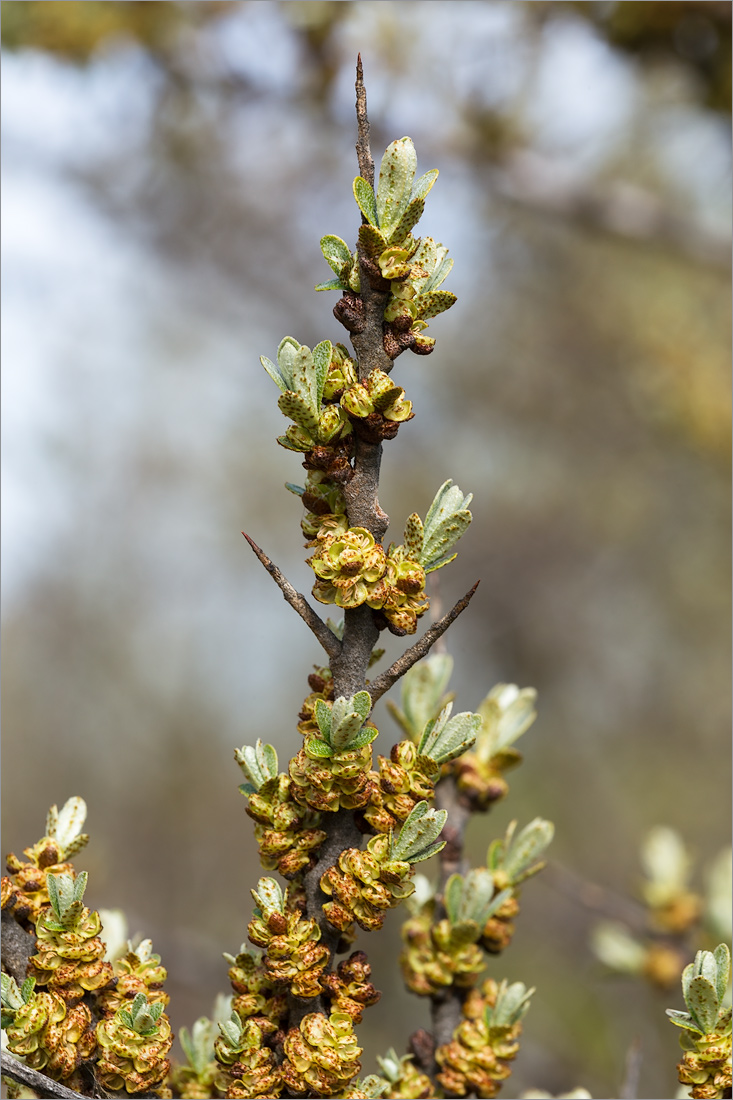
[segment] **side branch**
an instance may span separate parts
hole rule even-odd
[[[60,1100],[84,1100],[83,1096],[60,1083],[29,1067],[4,1051],[2,1051],[2,1075],[28,1087],[37,1092],[39,1096],[54,1098],[60,1098]]]
[[[246,533],[241,532],[262,564],[280,588],[285,599],[301,617],[314,634],[328,655],[332,659],[339,656],[342,648],[341,643],[306,600],[304,596],[296,591],[281,571],[264,552]]]
[[[368,684],[368,689],[374,703],[394,685],[416,662],[426,655],[434,644],[469,604],[480,582],[478,580],[460,601],[445,615],[430,627],[421,638],[395,661],[392,666]]]

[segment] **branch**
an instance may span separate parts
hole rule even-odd
[[[32,1089],[37,1092],[39,1096],[64,1100],[84,1100],[83,1095],[72,1090],[64,1085],[29,1067],[5,1051],[2,1051],[2,1075],[7,1077]]]
[[[36,936],[25,930],[6,908],[2,912],[2,959],[4,968],[21,986],[27,975],[29,959],[36,952]]]
[[[394,685],[416,662],[426,655],[434,644],[469,604],[480,582],[477,581],[461,600],[456,603],[452,610],[431,626],[424,635],[386,670],[370,683],[368,689],[374,703]]]
[[[309,604],[303,595],[297,592],[281,571],[264,552],[246,533],[241,532],[262,564],[280,588],[286,601],[292,606],[305,622],[314,634],[330,658],[334,659],[340,655],[342,646],[339,640],[328,627]]]

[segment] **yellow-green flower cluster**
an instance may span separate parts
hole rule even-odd
[[[237,957],[227,954],[223,957],[230,963],[228,974],[235,996],[232,1001],[232,1008],[243,1022],[250,1018],[255,1018],[264,1029],[269,1023],[275,1031],[288,1012],[287,991],[278,991],[268,976],[262,956],[254,952],[243,944]]]
[[[152,951],[152,940],[146,939],[133,948],[130,943],[128,952],[113,961],[113,971],[116,982],[102,992],[99,1003],[105,1015],[112,1015],[127,1002],[131,1002],[141,992],[149,1003],[161,1002],[166,1007],[171,997],[163,990],[163,985],[167,979],[167,971],[161,963],[161,957]]]
[[[331,1011],[349,1014],[355,1024],[360,1024],[365,1007],[376,1004],[382,995],[371,982],[371,969],[364,951],[355,951],[349,957],[338,964],[337,970],[326,975],[323,982],[324,988],[331,1001]]]
[[[392,1100],[426,1100],[435,1096],[433,1083],[428,1076],[420,1072],[413,1063],[411,1054],[399,1057],[393,1047],[386,1055],[376,1057],[382,1072],[388,1083],[388,1091],[384,1094]]]
[[[473,749],[450,766],[463,799],[474,812],[487,811],[494,802],[504,797],[509,789],[503,773],[520,763],[523,757],[512,744],[536,719],[535,703],[536,691],[530,688],[520,690],[515,684],[497,684],[477,708],[482,720]]]
[[[30,959],[30,972],[39,986],[45,986],[71,1005],[78,1003],[86,992],[100,990],[113,980],[113,967],[104,959],[105,945],[99,937],[101,921],[98,913],[83,906],[82,899],[88,875],[84,872],[75,879],[69,874],[48,875],[46,884],[51,904],[42,910],[36,922],[37,952]]]
[[[456,1030],[450,1043],[438,1047],[435,1058],[440,1068],[437,1079],[446,1090],[456,1097],[464,1097],[472,1093],[481,1098],[491,1098],[497,1095],[502,1083],[512,1073],[510,1064],[518,1051],[522,1017],[526,1013],[533,990],[527,991],[523,984],[518,982],[511,985],[486,980],[480,990],[474,989],[468,995],[462,1009],[464,1019]]]
[[[103,1019],[97,1026],[97,1038],[100,1054],[96,1072],[103,1088],[115,1091],[125,1090],[129,1094],[149,1092],[160,1098],[169,1098],[173,1094],[164,1084],[170,1068],[168,1056],[173,1039],[170,1024],[161,1000],[150,1005],[143,993],[138,993],[130,1005],[119,1008],[114,1016]]]
[[[328,1017],[321,1013],[312,1013],[305,1016],[298,1027],[290,1029],[284,1041],[285,1060],[282,1065],[282,1074],[286,1087],[296,1095],[308,1093],[321,1097],[333,1097],[344,1090],[361,1069],[359,1059],[362,1052],[354,1035],[352,1018],[348,1013],[332,1012]]]
[[[323,906],[328,922],[341,931],[348,931],[355,920],[365,931],[382,927],[386,911],[414,892],[411,864],[429,858],[445,845],[437,839],[447,816],[446,811],[435,811],[424,801],[417,804],[405,822],[396,841],[391,834],[372,837],[365,850],[347,849],[340,854],[338,861],[323,874],[320,880],[321,889],[332,899]]]
[[[220,1093],[230,1100],[256,1100],[270,1098],[277,1100],[282,1091],[282,1074],[276,1063],[273,1050],[265,1045],[265,1035],[261,1021],[249,1019],[242,1023],[235,1010],[228,1021],[219,1025],[221,1033],[214,1043],[215,1058],[222,1068],[215,1079],[215,1084]]]
[[[56,993],[34,990],[34,978],[27,979],[19,990],[13,979],[3,972],[2,979],[3,1026],[6,1031],[8,1050],[13,1054],[24,1059],[27,1065],[57,1080],[69,1080],[83,1062],[92,1057],[97,1046],[93,1021],[89,1007],[82,1003],[69,1005]]]
[[[245,746],[240,750],[235,750],[235,757],[247,779],[238,789],[248,798],[247,814],[256,821],[255,834],[259,844],[260,857],[263,867],[268,870],[278,869],[285,878],[292,878],[312,864],[314,851],[321,845],[327,834],[319,828],[321,815],[293,800],[292,783],[288,775],[279,772],[276,750],[258,739],[256,746]]]
[[[274,984],[287,985],[293,995],[304,998],[317,997],[322,991],[322,975],[331,957],[328,948],[320,942],[321,932],[315,920],[304,917],[298,909],[287,911],[286,901],[278,884],[273,879],[261,878],[253,895],[259,906],[248,928],[250,942],[266,949],[264,968],[267,978]]]
[[[340,697],[331,704],[318,699],[314,707],[317,730],[315,736],[307,736],[303,747],[289,763],[291,797],[299,804],[317,811],[335,812],[341,808],[356,809],[364,807],[372,796],[374,785],[371,775],[371,743],[379,733],[375,727],[366,723],[371,709],[371,699],[368,692],[362,691],[349,698]]]
[[[383,547],[366,528],[346,526],[346,519],[341,517],[331,522],[324,522],[319,529],[317,541],[318,549],[308,562],[318,578],[312,592],[320,602],[350,609],[366,604],[375,610],[381,610],[392,625],[405,633],[415,633],[418,618],[429,606],[424,590],[426,572],[418,562],[386,555]]]
[[[2,909],[12,909],[16,921],[35,923],[42,909],[50,904],[46,883],[47,875],[73,872],[71,858],[88,843],[88,835],[82,832],[87,810],[85,802],[80,797],[73,797],[66,802],[60,812],[55,804],[48,812],[46,824],[46,833],[37,843],[23,851],[28,860],[24,861],[12,853],[7,856],[7,868],[11,878],[3,877]]]
[[[422,800],[432,800],[434,793],[434,781],[440,770],[440,765],[431,758],[418,754],[417,747],[412,741],[403,741],[392,747],[389,759],[382,756],[378,757],[379,773],[371,773],[376,785],[373,794],[364,814],[365,819],[378,833],[388,833],[405,821],[416,804]]]

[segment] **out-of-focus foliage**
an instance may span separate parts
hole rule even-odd
[[[231,0],[217,0],[156,3],[149,3],[142,0],[58,0],[52,3],[47,0],[10,0],[2,7],[2,44],[9,49],[33,48],[50,52],[79,63],[87,62],[93,53],[107,44],[129,41],[137,42],[154,55],[164,50],[190,26],[216,18],[232,6]]]
[[[613,44],[648,61],[671,56],[685,61],[696,74],[703,90],[704,101],[710,106],[726,112],[731,111],[731,4],[725,0],[674,0],[670,2],[646,2],[642,0],[614,0],[610,3],[599,3],[588,0],[572,0],[570,5],[594,22]]]

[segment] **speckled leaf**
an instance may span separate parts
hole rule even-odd
[[[372,224],[362,224],[359,229],[359,241],[365,253],[372,258],[379,256],[388,246],[387,238]]]
[[[307,747],[309,752],[317,756],[325,758],[333,756],[333,749],[329,744],[316,738],[310,738],[307,742]]]
[[[472,517],[467,507],[473,497],[469,494],[465,497],[459,488],[449,479],[440,488],[430,507],[424,523],[425,530],[423,547],[419,560],[427,573],[447,564],[452,559],[451,552],[452,548],[471,523]]]
[[[377,227],[379,224],[376,201],[373,189],[363,177],[359,176],[354,179],[353,186],[353,190],[356,201],[363,215],[371,225]]]
[[[348,246],[340,237],[333,235],[327,235],[321,238],[320,244],[323,255],[331,268],[337,276],[345,278],[351,265],[352,255]]]
[[[460,755],[474,744],[481,720],[479,715],[468,712],[462,712],[450,718],[451,702],[445,708],[434,725],[428,724],[418,745],[418,752],[433,759],[437,763],[445,763]]]
[[[341,290],[345,290],[349,288],[349,284],[345,280],[338,278],[334,278],[318,284],[314,288],[315,291]]]
[[[330,743],[335,750],[344,750],[349,746],[351,741],[358,733],[363,725],[363,721],[360,715],[354,712],[352,712],[343,716],[337,725],[332,725]]]
[[[718,1018],[719,1004],[715,987],[709,980],[700,974],[691,980],[686,999],[687,1006],[693,1018],[699,1025],[702,1031],[706,1034],[715,1030]]]
[[[415,862],[428,858],[424,852],[435,843],[447,817],[447,811],[428,808],[427,801],[420,801],[413,809],[403,825],[398,838],[393,842],[392,859]]]
[[[330,738],[332,723],[332,719],[331,708],[322,699],[317,699],[315,703],[315,716],[320,731],[327,742],[330,742]]]
[[[410,200],[417,163],[417,157],[412,140],[407,136],[391,143],[386,150],[381,163],[376,195],[376,207],[378,223],[384,232],[389,236],[400,220]]]
[[[271,878],[262,877],[258,881],[257,888],[250,891],[263,916],[272,911],[284,913],[285,907],[283,892],[277,881]]]
[[[295,426],[290,426],[285,434],[277,437],[277,443],[289,450],[300,452],[306,452],[313,448],[314,442],[310,437],[299,428]]]
[[[441,245],[436,247],[436,259],[435,266],[431,269],[431,273],[420,289],[422,293],[428,293],[436,291],[446,278],[452,269],[454,261],[448,255],[448,249]]]
[[[408,558],[417,561],[422,550],[423,544],[424,530],[422,521],[417,513],[412,513],[407,520],[404,533],[404,543]]]
[[[360,730],[349,742],[347,748],[353,750],[360,748],[374,741],[378,735],[379,731],[374,726],[363,726]]]
[[[305,397],[300,394],[287,391],[278,398],[278,406],[283,414],[293,420],[311,436],[316,436],[318,429],[318,417],[315,413]]]
[[[398,223],[392,231],[389,238],[391,244],[399,244],[405,239],[422,216],[424,210],[425,202],[424,197],[411,200],[402,215]]]
[[[410,855],[408,862],[415,863],[425,861],[442,850],[445,847],[446,841],[437,840],[418,852]]]
[[[293,391],[297,389],[294,379],[297,366],[297,358],[301,350],[299,342],[292,337],[286,336],[281,341],[278,347],[277,356],[278,369],[285,383],[285,388]]]
[[[689,1013],[678,1010],[670,1009],[666,1009],[665,1011],[670,1020],[675,1026],[702,1034],[700,1029],[692,1018]]]
[[[330,340],[323,340],[313,349],[312,356],[314,371],[315,385],[313,390],[315,411],[319,411],[322,401],[324,384],[327,377],[333,350]]]
[[[719,1003],[722,1004],[730,978],[731,966],[731,954],[727,944],[722,943],[714,950],[713,954],[717,964],[717,974],[715,982]]]
[[[424,320],[438,315],[452,306],[457,299],[455,294],[451,292],[441,291],[435,291],[428,293],[423,293],[417,296],[414,301],[417,311],[418,318]]]
[[[87,807],[85,802],[80,796],[74,796],[67,800],[59,813],[56,806],[51,807],[47,820],[47,835],[56,839],[60,846],[62,858],[67,859],[84,847],[88,840],[88,835],[83,833],[82,829],[87,815]]]

